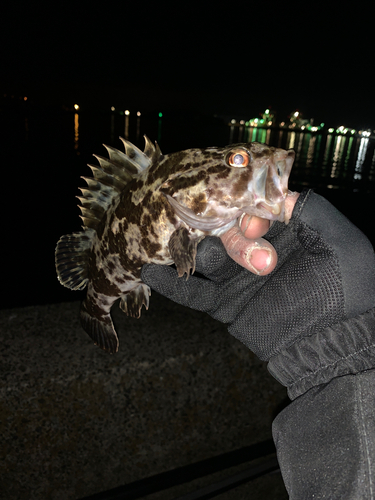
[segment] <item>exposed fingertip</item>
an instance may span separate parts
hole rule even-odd
[[[270,248],[262,246],[255,244],[254,246],[249,248],[247,252],[245,252],[245,260],[248,265],[249,270],[251,270],[256,274],[260,276],[266,275],[270,273],[275,267],[277,262],[277,256],[275,252]]]
[[[221,237],[224,245],[228,254],[234,261],[255,274],[260,275],[266,275],[273,271],[277,262],[277,253],[273,246],[267,241],[261,238],[254,240],[250,240],[244,237],[239,227],[234,227]]]

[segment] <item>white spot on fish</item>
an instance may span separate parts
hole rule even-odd
[[[119,232],[119,220],[116,218],[113,222],[111,228],[112,232],[115,234]]]

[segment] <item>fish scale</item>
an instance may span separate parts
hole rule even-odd
[[[288,190],[288,180],[295,154],[293,150],[284,150],[256,142],[236,144],[221,148],[190,149],[167,155],[162,154],[158,145],[145,137],[145,149],[142,151],[121,137],[126,152],[105,145],[109,158],[94,155],[100,165],[89,165],[93,177],[82,177],[87,184],[79,197],[83,231],[62,236],[56,245],[55,258],[57,275],[61,284],[73,290],[81,290],[87,287],[87,295],[81,306],[80,317],[82,326],[98,346],[110,353],[118,352],[119,342],[110,314],[113,304],[120,298],[120,307],[127,315],[138,318],[144,305],[147,310],[149,303],[150,289],[140,278],[142,265],[149,263],[169,265],[175,263],[179,277],[188,276],[194,272],[197,244],[207,235],[219,236],[235,224],[238,218],[245,213],[273,220],[285,221],[284,205]]]

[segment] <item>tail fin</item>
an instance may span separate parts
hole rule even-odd
[[[55,254],[55,262],[58,278],[61,284],[73,290],[81,290],[86,287],[88,280],[87,265],[88,267],[88,255],[92,245],[92,238],[95,231],[91,229],[88,229],[83,232],[72,233],[61,237],[57,244]]]
[[[101,312],[100,316],[94,316],[87,311],[86,301],[84,301],[81,306],[80,315],[81,324],[84,329],[93,340],[95,344],[111,354],[118,352],[119,342],[110,314],[104,311],[99,311]]]

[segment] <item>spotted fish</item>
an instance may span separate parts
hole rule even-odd
[[[90,165],[93,177],[82,177],[88,183],[79,196],[83,231],[62,236],[57,244],[55,256],[57,275],[63,285],[74,290],[88,289],[80,311],[81,324],[96,344],[109,353],[117,352],[119,343],[110,315],[111,307],[120,298],[120,307],[128,316],[139,317],[143,304],[148,309],[150,289],[139,277],[144,263],[175,264],[180,277],[194,272],[197,243],[207,235],[220,235],[229,229],[243,213],[260,216],[266,219],[284,221],[284,203],[288,189],[288,180],[294,159],[294,151],[280,149],[256,142],[231,145],[223,148],[191,149],[167,155],[162,154],[158,145],[145,137],[146,146],[143,152],[123,138],[125,153],[106,145],[109,157],[96,156],[99,165]]]

